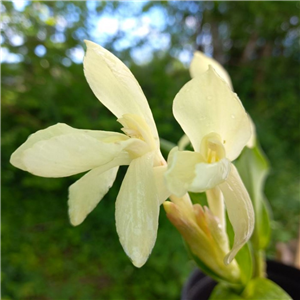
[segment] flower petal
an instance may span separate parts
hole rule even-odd
[[[168,158],[168,169],[165,173],[165,178],[167,187],[171,193],[177,196],[177,197],[181,197],[188,191],[191,184],[195,176],[195,166],[200,162],[204,161],[201,154],[196,152],[186,151],[178,151],[178,147],[174,147],[170,152]]]
[[[248,117],[238,97],[232,92],[227,84],[218,76],[211,66],[209,70],[188,82],[177,94],[173,103],[173,112],[176,119],[190,139],[195,151],[199,151],[202,138],[212,132],[220,135],[226,151],[226,157],[233,161],[239,155],[243,148],[247,143],[251,135],[251,129]]]
[[[68,199],[70,221],[72,225],[76,226],[82,223],[86,217],[97,205],[102,199],[108,191],[112,185],[115,180],[118,169],[118,166],[123,165],[129,164],[130,158],[124,152],[124,155],[118,157],[106,164],[90,171],[81,178],[69,187],[69,201]]]
[[[248,193],[241,179],[235,166],[232,163],[231,167],[231,171],[226,181],[220,184],[219,187],[224,197],[225,203],[227,210],[229,219],[233,227],[235,235],[234,242],[232,249],[225,257],[225,263],[229,264],[233,259],[237,253],[242,247],[249,239],[253,231],[254,225],[254,213],[252,204]]]
[[[119,118],[126,114],[135,114],[143,117],[151,129],[154,137],[158,137],[157,131],[150,108],[142,90],[136,79],[126,65],[110,52],[97,44],[86,40],[87,51],[84,60],[84,72],[87,80],[92,90],[101,103],[107,107],[111,112]]]
[[[31,135],[26,142],[17,149],[11,156],[11,163],[15,166],[21,169],[42,177],[65,177],[92,169],[111,161],[115,157],[128,145],[129,138],[122,134],[111,132],[84,130],[76,129],[64,124],[58,124],[39,131]]]
[[[157,139],[155,140],[152,133],[150,128],[143,118],[137,115],[128,114],[124,114],[122,117],[117,120],[119,123],[123,125],[123,127],[121,130],[129,136],[135,138],[139,139],[147,144],[148,148],[149,148],[147,152],[158,149],[159,144]]]
[[[196,77],[207,71],[209,67],[209,65],[211,65],[217,73],[230,87],[232,90],[232,83],[230,77],[225,69],[219,62],[214,59],[207,56],[203,53],[197,50],[194,54],[190,67],[190,74],[192,78]]]
[[[154,175],[153,170],[153,153],[149,153],[132,161],[129,166],[116,201],[116,226],[120,241],[126,253],[131,259],[133,263],[136,267],[141,267],[147,260],[151,252],[156,240],[158,226],[159,204]]]
[[[28,149],[23,152],[23,162],[27,171],[35,175],[46,177],[63,177],[72,175],[92,169],[111,161],[120,151],[119,145],[112,143],[104,143],[96,139],[84,134],[79,133],[77,134],[68,134],[54,137],[47,140],[38,142]]]
[[[168,159],[168,170],[165,175],[167,186],[171,193],[181,198],[187,191],[194,192],[202,192],[215,187],[226,179],[230,170],[230,162],[225,158],[215,163],[206,163],[200,153],[188,151],[178,151],[175,147],[170,153]]]
[[[225,158],[215,163],[200,163],[195,166],[195,176],[189,188],[189,191],[194,192],[202,192],[211,189],[215,187],[226,179],[230,171],[230,161]]]
[[[156,181],[156,187],[158,194],[159,204],[161,204],[169,197],[171,193],[168,189],[165,183],[164,175],[167,170],[167,165],[163,165],[165,166],[161,166],[155,167],[153,168],[155,181]]]
[[[83,133],[97,139],[107,143],[112,142],[117,142],[122,141],[128,139],[128,137],[122,134],[113,132],[103,131],[98,131],[79,129],[73,128],[63,123],[59,123],[42,130],[40,130],[35,133],[30,135],[26,141],[12,154],[10,159],[10,163],[16,167],[25,171],[28,171],[23,161],[23,156],[25,151],[33,147],[37,142],[44,141],[48,140],[54,137],[72,133]]]
[[[251,117],[250,116],[249,114],[248,117],[250,122],[251,130],[252,133],[250,139],[248,141],[246,146],[251,149],[252,148],[254,148],[256,144],[256,130],[255,125]]]
[[[217,187],[214,188],[206,191],[207,201],[209,205],[210,210],[214,216],[218,217],[219,224],[225,229],[226,224],[225,217],[225,211],[224,198],[221,190]]]

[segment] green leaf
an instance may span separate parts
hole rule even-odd
[[[267,205],[267,204],[266,200],[262,200],[262,204],[261,211],[260,219],[258,220],[260,223],[258,226],[260,230],[259,235],[258,237],[255,233],[253,236],[253,239],[254,243],[258,244],[260,248],[260,249],[264,249],[268,246],[270,239],[271,235],[270,218],[270,209]]]
[[[292,298],[280,287],[275,283],[268,279],[264,278],[256,278],[252,280],[251,280],[242,294],[243,299],[267,300],[291,300]]]
[[[235,300],[289,300],[293,299],[280,287],[276,284],[270,280],[265,278],[255,278],[248,283],[245,289],[241,295],[234,289],[229,285],[222,283],[218,284],[214,289],[209,299],[210,300],[222,300],[226,299]]]
[[[210,300],[222,300],[226,299],[235,300],[242,300],[241,296],[239,295],[232,289],[227,285],[220,283],[214,289],[209,299]]]

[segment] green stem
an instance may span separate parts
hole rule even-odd
[[[160,145],[161,149],[165,151],[166,152],[170,152],[171,150],[172,149],[177,146],[177,145],[171,142],[164,139],[160,138]]]
[[[254,258],[253,266],[254,268],[253,277],[266,277],[266,267],[265,256],[265,252],[262,250],[254,250],[253,253],[253,260]]]

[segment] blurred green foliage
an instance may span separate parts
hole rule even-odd
[[[256,124],[259,139],[270,161],[271,172],[266,184],[266,195],[274,211],[273,240],[269,253],[274,254],[276,241],[286,241],[296,238],[299,213],[299,101],[299,2],[146,2],[142,5],[124,2],[95,2],[92,6],[86,2],[56,1],[31,1],[20,11],[10,2],[1,2],[2,47],[14,55],[14,59],[2,63],[2,245],[2,299],[178,299],[184,281],[193,267],[184,249],[180,236],[167,220],[162,209],[160,217],[160,226],[156,245],[147,264],[141,269],[134,268],[122,250],[115,231],[114,203],[124,172],[120,171],[115,185],[82,225],[73,229],[69,223],[67,213],[67,187],[81,176],[58,179],[39,178],[14,168],[9,164],[9,156],[31,133],[59,122],[65,123],[77,128],[115,130],[121,129],[115,117],[94,97],[83,75],[82,64],[71,54],[83,48],[83,39],[99,40],[101,28],[95,29],[95,21],[105,14],[110,14],[119,20],[127,14],[139,20],[148,13],[159,10],[165,17],[165,23],[159,29],[159,33],[169,36],[169,45],[163,50],[153,48],[151,62],[144,64],[136,64],[132,50],[149,48],[149,35],[138,37],[131,46],[120,48],[117,43],[122,39],[129,39],[122,27],[102,44],[112,51],[128,64],[141,85],[152,109],[161,137],[176,143],[183,133],[172,115],[172,99],[189,78],[188,66],[179,60],[184,53],[191,53],[197,48],[213,53],[214,57],[224,64],[231,76],[235,90]],[[47,51],[42,55],[37,52],[38,45],[43,45]],[[131,9],[136,5],[141,9]]]

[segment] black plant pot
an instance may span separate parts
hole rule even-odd
[[[276,283],[290,295],[294,299],[300,299],[300,270],[293,267],[282,264],[278,262],[272,261],[267,261],[267,270],[268,278]],[[217,283],[212,279],[204,274],[197,268],[191,275],[185,285],[182,291],[181,300],[208,300],[210,296],[212,291]]]

